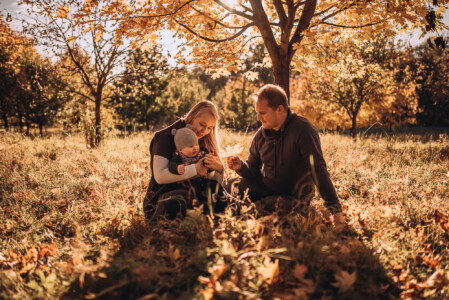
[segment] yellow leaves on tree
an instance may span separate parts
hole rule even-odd
[[[70,36],[66,39],[66,43],[73,42],[78,38],[74,36]]]
[[[110,2],[106,4],[102,1],[87,1],[81,13],[86,17],[93,13],[97,8],[102,11],[102,16],[107,15],[112,19],[118,20],[116,32],[120,37],[141,37],[139,42],[144,43],[143,35],[160,30],[162,26],[174,32],[175,37],[186,40],[186,45],[192,48],[192,55],[197,63],[209,68],[220,69],[231,66],[248,51],[247,43],[253,40],[254,36],[259,36],[267,51],[274,68],[275,83],[279,84],[289,93],[290,66],[300,67],[311,58],[318,58],[320,49],[334,47],[356,39],[365,40],[379,33],[387,37],[396,34],[399,25],[401,30],[406,30],[416,28],[425,23],[424,17],[428,8],[426,1],[385,1],[381,0],[369,1],[284,1],[278,0],[256,1],[238,1],[233,5],[229,5],[224,1],[213,1],[209,0],[187,1],[180,0],[168,1],[164,0],[146,1],[122,0]],[[444,6],[449,0],[440,0],[436,5],[436,28],[442,27],[441,17]],[[186,62],[181,56],[180,61]]]
[[[62,5],[58,7],[56,11],[56,16],[60,18],[66,18],[68,17],[70,12],[70,8]]]

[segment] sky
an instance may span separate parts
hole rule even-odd
[[[12,14],[13,20],[10,24],[12,29],[20,31],[21,27],[19,22],[14,19],[20,18],[20,14],[24,14],[25,10],[24,8],[17,5],[17,0],[0,0],[0,11],[5,18],[8,13]],[[173,59],[177,52],[177,47],[183,42],[176,39],[174,39],[170,31],[165,31],[161,33],[159,42],[163,47],[163,51],[166,56],[168,55],[172,56],[168,58],[169,63],[173,65],[177,62]],[[427,36],[420,39],[420,31],[415,31],[410,33],[400,35],[398,38],[402,39],[405,43],[409,42],[414,46],[425,42]],[[444,24],[449,26],[449,8],[444,15]],[[232,0],[224,0],[227,1],[234,1]]]

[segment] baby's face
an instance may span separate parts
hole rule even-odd
[[[179,151],[185,155],[185,156],[190,157],[195,157],[199,152],[199,144],[197,143],[190,146],[184,148]]]

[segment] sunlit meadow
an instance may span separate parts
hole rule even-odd
[[[142,202],[150,176],[149,143],[153,134],[137,134],[123,138],[110,136],[96,149],[88,149],[82,136],[62,137],[58,135],[44,139],[32,139],[15,134],[4,133],[0,141],[0,298],[15,299],[33,298],[142,299],[370,299],[418,298],[445,299],[449,297],[449,258],[448,251],[449,229],[449,139],[447,133],[432,139],[415,135],[387,136],[360,136],[356,141],[347,136],[330,133],[321,133],[323,149],[330,173],[345,211],[348,222],[346,227],[333,225],[331,217],[319,197],[315,198],[307,215],[292,213],[282,218],[277,216],[257,217],[251,205],[229,209],[225,214],[212,219],[193,209],[183,221],[145,223],[142,212]],[[236,153],[246,158],[252,135],[221,130],[222,157]]]

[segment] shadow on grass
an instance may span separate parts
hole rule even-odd
[[[285,275],[279,282],[271,287],[270,293],[282,299],[297,299],[303,296],[313,299],[397,299],[400,295],[400,289],[395,286],[373,250],[368,248],[359,240],[360,236],[348,225],[335,226],[316,212],[309,212],[308,217],[290,215],[280,222],[283,229],[275,242],[278,246],[287,247],[287,255],[291,260],[280,260],[280,273]]]
[[[184,220],[166,221],[160,221],[156,223],[148,224],[141,220],[136,220],[129,228],[126,233],[118,237],[120,250],[111,261],[109,267],[105,268],[96,274],[86,274],[81,283],[79,279],[73,282],[69,290],[60,298],[65,299],[83,298],[92,299],[137,299],[146,295],[146,299],[156,298],[179,299],[188,299],[198,292],[195,287],[198,283],[198,276],[207,274],[207,264],[208,260],[207,247],[212,243],[212,231],[209,221],[196,211],[192,211]]]
[[[142,222],[135,222],[126,233],[119,238],[120,249],[108,267],[97,274],[85,275],[81,289],[79,280],[73,283],[68,292],[63,295],[62,299],[84,298],[93,299],[188,299],[196,298],[236,299],[394,299],[399,297],[399,289],[393,284],[372,250],[365,247],[351,227],[336,228],[317,212],[310,212],[307,217],[294,213],[279,219],[278,215],[256,218],[250,213],[244,213],[238,217],[226,213],[212,224],[199,210],[190,211],[184,220],[162,221],[148,225]]]

